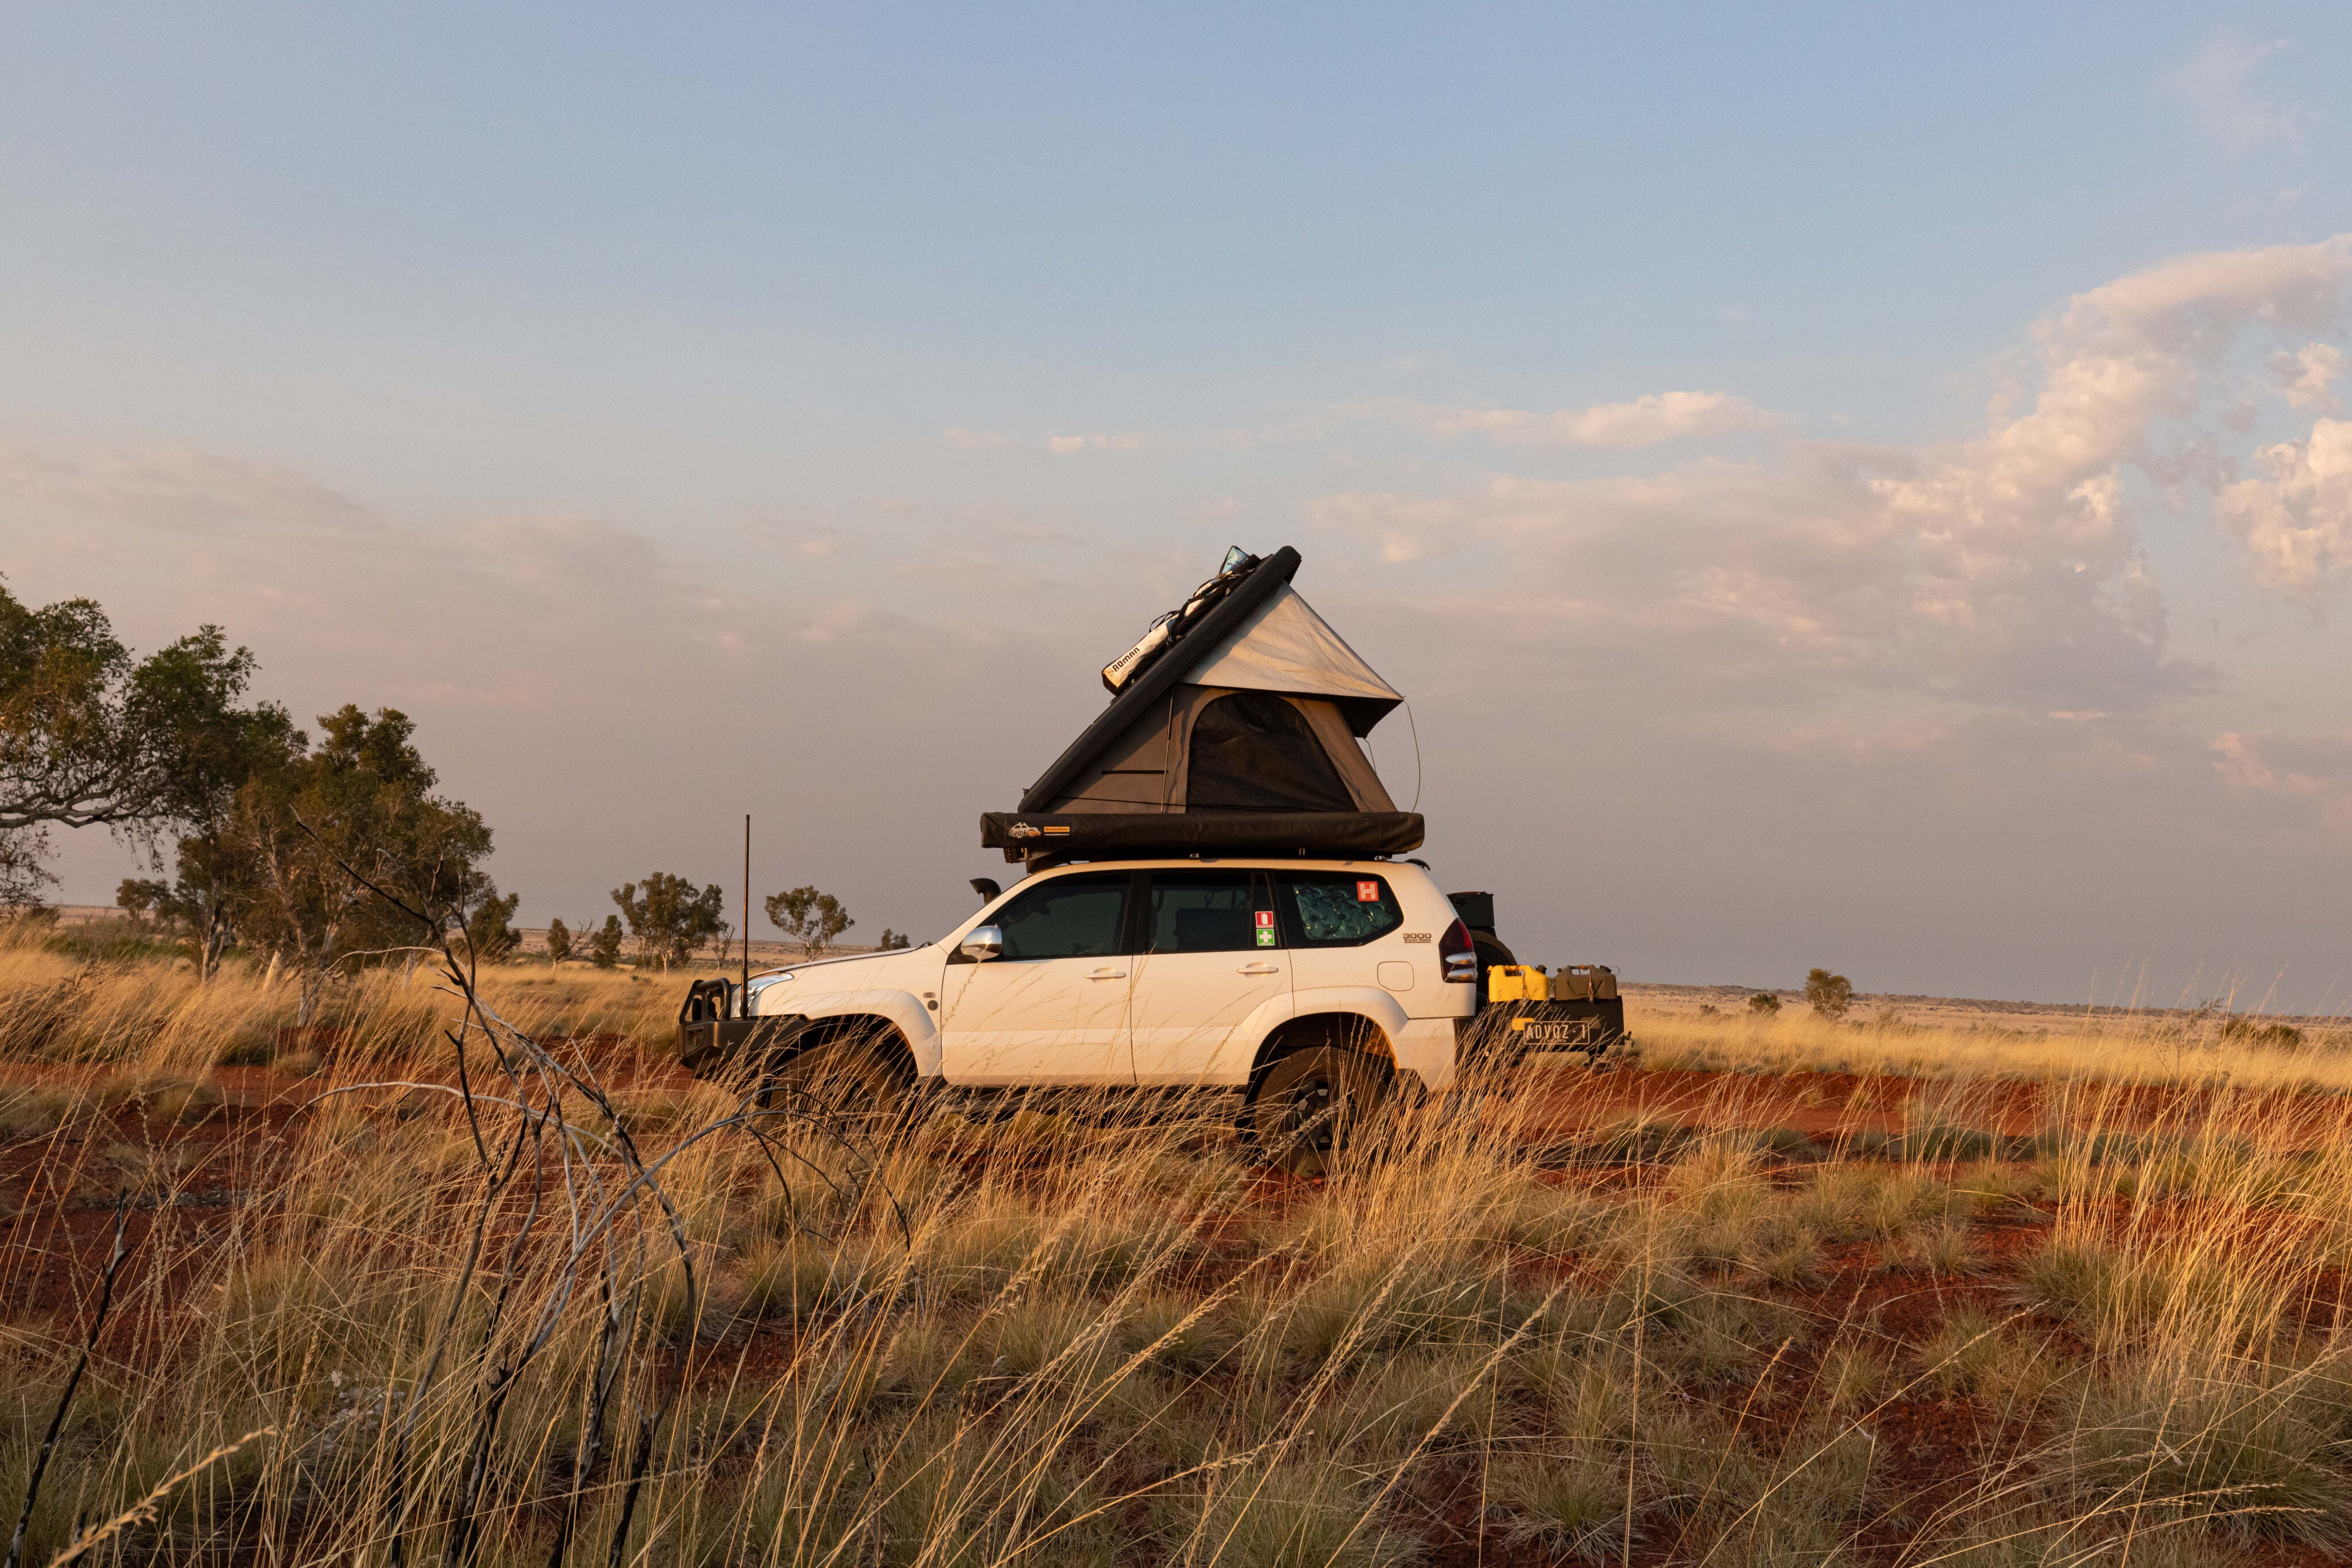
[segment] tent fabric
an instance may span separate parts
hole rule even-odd
[[[1352,734],[1360,738],[1403,700],[1286,582],[1266,597],[1185,673],[1190,684],[1330,698],[1349,719]]]
[[[1188,718],[1192,701],[1189,688],[1177,687],[1157,705],[1157,711],[1145,715],[1107,743],[1065,792],[1044,800],[1028,800],[1024,803],[1045,810],[1158,813],[1181,808],[1180,781],[1181,751],[1175,743],[1180,719]]]
[[[1289,586],[1300,557],[1286,546],[1240,577],[1194,628],[1145,664],[1021,798],[1022,814],[992,813],[983,818],[983,842],[1016,860],[1127,854],[1307,853],[1346,857],[1401,853],[1421,843],[1422,818],[1397,810],[1360,741],[1402,700]]]
[[[1320,737],[1327,755],[1334,763],[1350,789],[1356,809],[1373,812],[1392,812],[1397,809],[1353,731],[1335,703],[1298,698],[1288,699]]]
[[[1421,847],[1424,834],[1423,818],[1417,813],[1349,811],[1344,812],[984,813],[982,820],[982,847],[1006,851],[1008,859],[1045,854],[1059,859],[1149,855],[1274,854],[1342,859],[1405,853]]]
[[[1025,802],[1031,809],[1055,811],[1171,812],[1204,809],[1193,779],[1201,753],[1195,740],[1197,727],[1204,721],[1218,728],[1221,699],[1239,695],[1287,709],[1304,727],[1318,756],[1286,768],[1283,777],[1296,779],[1303,768],[1317,782],[1303,796],[1292,789],[1288,804],[1246,808],[1280,810],[1318,809],[1391,811],[1396,808],[1337,707],[1328,700],[1234,693],[1227,689],[1180,685],[1160,702],[1157,714],[1145,715],[1107,743],[1063,794]],[[1213,781],[1205,799],[1237,806],[1255,796],[1235,796]],[[1212,774],[1217,773],[1214,757],[1228,754],[1219,744],[1212,747]],[[1237,761],[1224,772],[1254,766]],[[1324,776],[1327,771],[1338,779],[1336,790]]]
[[[1185,810],[1347,811],[1357,806],[1317,736],[1298,709],[1279,696],[1244,689],[1216,697],[1198,710],[1188,737],[1183,800]]]
[[[1200,652],[1215,650],[1228,632],[1290,580],[1302,561],[1296,548],[1286,546],[1263,559],[1206,614],[1192,632],[1147,666],[1086,728],[1024,792],[1019,805],[1024,810],[1041,810],[1071,793],[1073,783],[1097,763],[1106,747],[1149,718],[1164,716],[1163,703],[1198,661]]]

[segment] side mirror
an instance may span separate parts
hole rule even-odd
[[[973,929],[960,945],[959,953],[971,961],[984,962],[1000,956],[1003,950],[1003,934],[1000,927],[993,925],[982,925]]]

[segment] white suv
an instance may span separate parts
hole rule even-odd
[[[754,976],[723,1010],[744,1022],[710,1030],[708,1051],[687,1051],[689,1066],[733,1034],[766,1061],[821,1063],[879,1096],[927,1085],[986,1092],[1056,1088],[1219,1089],[1240,1092],[1254,1109],[1244,1124],[1262,1138],[1289,1139],[1303,1125],[1377,1102],[1392,1087],[1444,1092],[1455,1082],[1458,1023],[1476,1011],[1476,961],[1470,932],[1425,870],[1414,862],[1200,858],[1082,862],[1041,871],[995,897],[946,938],[923,947],[812,962]],[[1326,1149],[1339,1139],[1326,1133],[1306,1140]]]

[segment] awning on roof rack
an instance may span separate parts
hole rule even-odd
[[[982,846],[1013,852],[1081,858],[1216,853],[1297,855],[1345,859],[1402,853],[1422,846],[1424,822],[1420,814],[1401,812],[1104,814],[989,813],[982,816]]]

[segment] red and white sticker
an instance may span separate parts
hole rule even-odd
[[[1255,923],[1257,928],[1272,928],[1275,924],[1275,915],[1273,911],[1255,911]]]
[[[1381,900],[1380,884],[1376,880],[1362,880],[1356,883],[1358,902],[1366,902],[1376,903]]]

